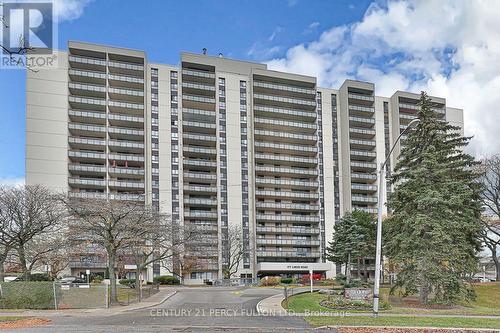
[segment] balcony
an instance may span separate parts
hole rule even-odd
[[[215,135],[201,134],[183,133],[183,138],[184,144],[209,146],[215,146],[216,144],[217,139]]]
[[[367,207],[357,206],[354,205],[352,208],[354,209],[352,210],[358,210],[366,212],[373,214],[377,214],[378,213],[378,209],[376,208],[371,208]]]
[[[408,123],[417,118],[417,115],[415,114],[409,114],[399,113],[400,123],[404,124],[408,124]]]
[[[121,101],[111,100],[108,103],[110,111],[114,112],[131,114],[138,115],[142,116],[144,112],[144,104],[136,103],[125,102]]]
[[[79,187],[88,188],[101,187],[105,187],[107,182],[103,179],[85,178],[69,177],[71,178],[68,178],[68,183],[71,185],[76,185]]]
[[[256,117],[254,120],[256,127],[263,129],[284,129],[298,132],[307,133],[315,133],[317,129],[316,123],[304,122],[297,122],[293,121],[281,120],[269,118],[262,118]]]
[[[79,136],[86,136],[84,137],[92,136],[104,138],[105,136],[106,131],[106,127],[105,126],[95,125],[90,125],[78,123],[71,123],[71,121],[68,125],[69,131],[72,135]]]
[[[143,89],[144,83],[144,79],[141,77],[137,77],[118,74],[109,74],[108,76],[109,82],[112,87],[120,87],[136,89]]]
[[[316,119],[318,113],[308,111],[298,110],[285,108],[269,107],[271,106],[254,105],[254,111],[255,115],[269,116],[286,119],[290,119],[307,121],[312,122]]]
[[[105,71],[106,61],[105,59],[88,57],[81,56],[75,55],[69,55],[68,58],[69,63],[72,68],[77,67],[75,68],[94,70],[100,70]]]
[[[141,168],[123,167],[114,167],[110,166],[108,170],[109,170],[110,175],[117,177],[125,178],[128,176],[137,177],[144,176],[145,174],[145,170]]]
[[[319,240],[314,240],[292,239],[287,239],[281,238],[283,239],[269,238],[257,238],[256,240],[256,244],[261,245],[272,245],[299,246],[317,246],[321,245]]]
[[[293,215],[287,214],[289,215],[279,214],[256,214],[256,220],[262,222],[287,222],[310,223],[320,223],[320,217],[316,215]]]
[[[315,178],[318,174],[318,170],[314,169],[301,168],[285,167],[263,166],[257,165],[255,168],[256,172],[263,174],[283,176],[301,176],[301,178],[307,177],[311,178]]]
[[[86,70],[74,69],[69,69],[68,73],[70,77],[71,80],[79,82],[83,82],[97,84],[105,84],[106,82],[106,73],[104,72]]]
[[[190,180],[195,182],[198,181],[214,181],[218,178],[216,174],[200,172],[184,172],[184,180],[186,181],[190,181]]]
[[[218,215],[217,212],[209,211],[193,210],[189,210],[191,211],[184,211],[184,217],[191,218],[202,218],[213,219],[217,219]]]
[[[102,162],[105,160],[105,156],[106,156],[104,152],[96,151],[76,151],[72,150],[68,151],[68,156],[69,156],[71,160],[75,161],[92,162]]]
[[[289,132],[274,131],[264,130],[257,130],[257,128],[254,132],[255,139],[266,141],[272,141],[291,142],[304,143],[315,144],[317,140],[317,136],[315,135],[298,134]]]
[[[192,198],[184,198],[184,203],[185,205],[194,206],[217,206],[217,200],[215,199]]]
[[[215,104],[215,98],[205,97],[204,96],[192,95],[183,94],[181,98],[185,101],[199,103]]]
[[[184,185],[183,188],[186,193],[201,194],[212,194],[217,193],[217,188],[216,186],[212,186],[192,185]]]
[[[265,88],[263,89],[255,89],[255,91],[261,91],[267,89],[273,90],[277,92],[287,92],[296,94],[301,95],[310,95],[308,96],[315,99],[316,94],[316,90],[311,88],[301,87],[292,85],[280,84],[273,83],[260,81],[254,81],[253,84],[254,88]]]
[[[214,123],[208,123],[193,121],[184,121],[182,122],[183,128],[184,130],[188,132],[194,132],[199,133],[197,132],[206,133],[210,133],[215,134],[216,130],[216,124]]]
[[[376,141],[374,140],[353,139],[351,139],[349,140],[349,141],[351,149],[362,149],[367,150],[375,148],[376,144]]]
[[[127,201],[134,201],[141,202],[145,200],[145,195],[143,194],[138,194],[118,193],[111,193],[109,194],[109,198],[110,200]]]
[[[109,69],[111,73],[114,73],[130,75],[141,77],[145,76],[144,75],[144,67],[142,64],[126,62],[111,60],[108,63]]]
[[[257,257],[271,257],[288,258],[293,257],[312,258],[319,258],[321,257],[320,252],[307,252],[285,251],[267,251],[257,250],[256,253]]]
[[[317,234],[321,233],[319,228],[309,227],[281,227],[261,226],[257,226],[256,228],[256,232],[259,233],[282,234]]]
[[[375,120],[374,118],[370,118],[358,117],[350,116],[349,119],[350,126],[362,127],[366,127],[370,128],[374,126],[375,124]]]
[[[142,130],[123,127],[116,127],[110,126],[112,127],[108,127],[108,132],[111,138],[115,139],[124,140],[143,140],[144,136],[144,131]]]
[[[372,151],[360,150],[352,150],[351,148],[350,152],[351,160],[355,160],[372,161],[376,158],[376,152]]]
[[[351,170],[356,171],[365,171],[367,170],[371,171],[375,171],[377,167],[376,164],[377,163],[363,162],[352,161],[350,162]]]
[[[308,155],[315,156],[318,151],[318,147],[314,146],[298,145],[283,143],[265,142],[255,141],[254,144],[255,148],[260,152],[268,152],[281,153],[286,152],[290,154],[304,155]]]
[[[69,119],[74,122],[86,123],[97,124],[105,125],[106,123],[106,113],[104,112],[87,111],[81,110],[70,110],[72,109],[68,110]]]
[[[69,95],[68,98],[69,103],[72,108],[81,109],[86,109],[90,108],[93,110],[101,111],[105,111],[106,109],[106,100],[104,99],[95,98],[87,97],[81,97]]]
[[[183,150],[185,158],[186,157],[188,156],[193,157],[201,157],[207,155],[216,155],[218,151],[214,148],[201,147],[191,146],[183,146]]]
[[[372,104],[374,101],[375,100],[374,96],[356,93],[349,92],[348,95],[349,102],[352,102],[366,104]]]
[[[375,111],[374,107],[363,106],[355,105],[349,105],[348,110],[349,108],[349,115],[352,116],[357,117],[355,116],[364,117],[368,117],[372,118],[374,116],[375,112]]]
[[[213,111],[198,109],[187,108],[183,108],[182,113],[183,111],[183,118],[184,120],[193,121],[202,121],[207,123],[211,123],[215,124],[216,118],[216,113]]]
[[[205,79],[211,82],[215,80],[215,73],[211,72],[197,70],[189,69],[182,69],[182,75],[185,76],[193,78],[198,78]]]
[[[128,100],[134,102],[143,102],[144,100],[144,91],[142,90],[132,89],[122,88],[110,87],[108,91],[109,97],[112,99],[116,99],[118,100],[123,99]]]
[[[122,140],[109,140],[108,143],[112,151],[129,152],[138,153],[142,153],[144,150],[144,144],[141,142]]]
[[[105,148],[106,142],[105,140],[89,138],[75,137],[70,136],[72,137],[68,137],[68,141],[69,145],[72,148],[83,149],[97,149],[97,150]]]
[[[79,174],[86,175],[84,174],[93,175],[101,175],[106,173],[106,167],[103,165],[97,164],[93,165],[89,164],[69,164],[68,166],[68,170],[73,174]]]
[[[354,192],[361,193],[370,193],[377,192],[377,185],[359,184],[355,183],[351,183],[351,189],[354,194]]]
[[[256,190],[254,195],[261,197],[282,198],[305,199],[317,200],[319,198],[319,194],[318,193],[310,192],[302,192],[288,191]]]
[[[351,175],[351,180],[355,181],[368,182],[372,182],[378,179],[376,174],[358,173],[352,172]]]
[[[113,180],[109,180],[108,184],[110,188],[113,188],[127,190],[133,190],[144,189],[144,182],[140,181],[131,181]]]
[[[108,155],[109,160],[113,160],[125,162],[131,162],[135,164],[141,164],[141,166],[144,162],[144,157],[143,155],[129,154],[124,154],[112,153]]]
[[[352,194],[351,200],[354,205],[354,203],[367,204],[376,204],[378,201],[377,197],[373,196],[372,196],[353,195]]]
[[[311,166],[315,166],[319,163],[317,158],[311,158],[285,155],[271,154],[255,153],[255,159],[257,163],[265,163],[267,162],[276,164],[291,165],[296,165],[298,164]]]
[[[110,113],[108,116],[109,121],[110,125],[120,127],[126,127],[143,128],[144,126],[144,117],[140,116],[134,116],[118,114],[114,114]]]
[[[272,105],[277,105],[287,107],[297,107],[302,108],[308,110],[314,110],[317,104],[315,99],[310,100],[306,99],[293,98],[275,95],[271,95],[258,93],[254,93],[253,97],[259,105],[261,103],[267,104],[269,103]]]
[[[197,94],[208,95],[213,97],[215,94],[215,86],[213,85],[198,83],[186,82],[182,82],[183,93]]]
[[[186,167],[195,168],[202,168],[202,169],[206,168],[215,169],[217,166],[217,162],[215,161],[199,159],[184,159],[182,164]]]
[[[375,129],[360,128],[356,128],[350,127],[349,129],[350,137],[353,138],[359,138],[370,139],[374,137],[375,137],[376,132]]]
[[[286,203],[266,202],[262,202],[258,201],[257,203],[256,201],[256,207],[259,208],[265,209],[280,210],[288,210],[309,211],[318,211],[319,209],[319,205],[312,204],[294,203]]]
[[[300,188],[309,189],[307,188],[317,189],[320,184],[316,181],[307,181],[292,179],[284,179],[268,178],[256,177],[255,181],[257,185],[269,185],[271,186]]]
[[[106,91],[106,87],[102,85],[89,84],[81,83],[70,82],[68,85],[71,94],[90,97],[105,98]]]

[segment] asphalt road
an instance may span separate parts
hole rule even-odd
[[[112,315],[101,313],[83,315],[51,316],[52,324],[48,326],[17,330],[12,332],[33,332],[48,333],[71,332],[308,332],[313,329],[301,317],[283,316],[263,316],[256,313],[256,306],[259,301],[274,294],[281,293],[281,290],[261,288],[227,288],[214,287],[210,288],[182,288],[174,295],[158,307],[118,313]]]

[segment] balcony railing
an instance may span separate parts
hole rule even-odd
[[[74,177],[70,177],[69,179],[68,177],[68,183],[72,185],[81,185],[92,186],[103,187],[107,184],[105,180],[96,179],[78,178]]]
[[[256,253],[257,257],[283,257],[287,258],[292,257],[300,257],[313,258],[317,258],[321,257],[320,252],[306,252],[284,251],[267,251],[257,250]]]
[[[320,217],[315,215],[295,215],[273,214],[257,214],[256,216],[256,220],[261,221],[269,221],[274,222],[278,221],[291,222],[297,222],[302,223],[306,222],[315,223],[319,223],[320,221]]]
[[[206,78],[215,79],[215,74],[211,72],[200,71],[188,69],[183,69],[182,72],[183,75],[198,77]]]
[[[184,217],[199,218],[216,218],[218,217],[217,212],[207,211],[201,211],[191,210],[189,211],[184,211]]]
[[[217,187],[213,186],[192,185],[191,185],[184,185],[184,187],[183,187],[185,191],[193,192],[197,192],[216,193],[217,191]]]
[[[184,198],[184,204],[188,205],[199,206],[215,206],[217,205],[217,201],[216,199],[212,199],[192,198]]]
[[[298,122],[268,118],[261,118],[257,117],[253,120],[256,124],[267,125],[272,125],[278,127],[288,127],[293,129],[296,130],[302,131],[307,130],[312,131],[310,130],[316,131],[317,127],[315,123],[303,122]]]
[[[314,165],[318,164],[318,159],[316,158],[311,158],[294,156],[284,155],[266,154],[260,153],[256,153],[255,155],[255,159],[259,161],[270,161],[274,162],[277,161],[282,162],[286,162],[289,164],[301,164]]]
[[[283,191],[261,190],[256,190],[255,192],[256,196],[269,197],[293,198],[302,199],[318,199],[319,195],[318,193],[308,192]]]
[[[255,242],[259,245],[277,245],[298,246],[319,246],[321,241],[317,240],[312,240],[290,239],[276,239],[268,238],[270,239],[261,238],[257,238]]]
[[[263,88],[275,90],[285,91],[289,92],[305,94],[309,95],[313,95],[313,98],[316,94],[316,90],[308,88],[289,85],[272,83],[260,81],[254,81],[253,83],[254,87],[258,87]]]
[[[106,60],[104,59],[95,58],[79,56],[75,55],[69,55],[68,58],[69,62],[71,63],[71,62],[89,65],[102,66],[106,66]]]
[[[101,192],[79,192],[69,191],[68,193],[69,197],[74,198],[93,199],[106,199],[107,197],[105,193]]]
[[[184,94],[182,96],[183,101],[184,100],[196,102],[207,103],[211,104],[215,104],[215,99],[213,98],[206,97],[194,95],[190,95]]]
[[[106,141],[105,140],[89,138],[85,138],[75,137],[72,136],[67,138],[70,145],[78,146],[97,147],[102,147],[106,145]]]
[[[68,156],[71,157],[86,159],[95,159],[104,160],[105,158],[105,153],[101,152],[97,152],[79,151],[74,151],[70,150],[69,152],[68,150]]]
[[[316,142],[317,140],[317,136],[313,135],[299,134],[294,133],[277,131],[261,130],[255,130],[254,132],[255,136],[259,136],[264,139],[266,139],[266,137],[272,137],[279,138],[287,140],[287,139],[291,140],[304,141]]]
[[[215,86],[211,85],[202,84],[196,83],[187,82],[183,82],[182,85],[183,88],[193,89],[200,90],[211,91],[215,91]]]
[[[319,228],[307,227],[281,227],[261,226],[257,226],[256,228],[256,232],[259,233],[273,233],[284,234],[288,233],[293,234],[319,234],[320,230]]]
[[[254,93],[254,98],[257,99],[261,100],[277,102],[291,104],[312,107],[316,107],[316,101],[314,100],[307,100],[303,99],[286,97],[280,96],[263,94],[259,93]]]
[[[111,193],[110,192],[109,197],[111,200],[128,201],[144,201],[145,197],[145,195],[143,194],[133,194],[115,193]]]
[[[358,210],[370,213],[375,214],[378,212],[377,208],[364,207],[360,206],[353,205],[353,210]]]
[[[215,180],[217,179],[217,175],[216,174],[197,172],[184,172],[184,177],[186,178],[190,178],[204,180]]]
[[[85,173],[93,173],[102,174],[106,172],[106,167],[103,165],[98,165],[78,164],[70,164],[69,163],[68,168],[69,171]]]
[[[255,105],[254,110],[256,114],[270,114],[274,116],[278,116],[289,119],[292,118],[303,118],[310,121],[314,120],[317,116],[317,112],[312,112],[299,110],[289,109],[275,107],[271,107],[259,105]]]
[[[375,174],[361,173],[357,173],[353,172],[352,174],[351,172],[351,178],[354,180],[375,180],[377,179],[377,175]]]
[[[217,162],[215,161],[202,160],[188,159],[184,159],[183,161],[183,165],[188,166],[197,167],[201,167],[216,168],[217,166]]]
[[[358,94],[354,93],[348,93],[348,98],[351,99],[366,101],[372,102],[374,101],[374,97],[369,95]]]
[[[377,203],[378,200],[377,197],[368,196],[352,195],[351,199],[353,203],[373,204]]]
[[[123,167],[111,167],[110,165],[109,170],[110,174],[130,175],[139,176],[144,176],[145,172],[145,170],[141,168]]]
[[[350,116],[349,119],[350,123],[351,123],[357,126],[370,127],[371,127],[375,124],[375,120],[374,118],[370,118],[358,117]]]
[[[143,155],[123,154],[109,154],[108,158],[111,160],[115,160],[133,162],[144,162],[144,157]]]
[[[283,175],[287,174],[292,175],[313,176],[317,176],[318,174],[318,170],[314,169],[301,168],[285,167],[262,166],[256,165],[255,169],[257,172],[278,174],[279,175]]]
[[[109,67],[124,69],[135,71],[142,71],[144,70],[144,66],[142,65],[125,62],[113,61],[110,60],[108,63]]]
[[[319,210],[319,205],[310,204],[294,203],[287,203],[265,202],[257,202],[256,205],[257,208],[271,209],[280,210],[296,210],[311,211],[315,211]]]
[[[110,180],[109,182],[109,186],[112,187],[120,188],[139,189],[144,189],[144,182],[139,181],[139,182],[130,181],[126,181]]]
[[[261,185],[287,186],[293,187],[310,188],[317,188],[320,184],[316,181],[306,181],[289,179],[285,179],[267,178],[257,177],[255,181],[256,181],[256,184]]]
[[[308,153],[317,153],[319,149],[315,146],[298,145],[292,144],[283,143],[265,142],[255,141],[255,143],[254,144],[256,148],[262,148],[262,150],[266,150],[266,149],[279,152],[282,151],[289,151],[298,152],[302,154],[305,152]]]
[[[71,117],[70,118],[78,121],[82,121],[86,120],[90,122],[97,122],[102,123],[104,122],[106,118],[106,112],[87,111],[73,110],[69,110],[67,114]]]
[[[366,192],[376,192],[377,190],[377,185],[358,184],[351,183],[351,188],[353,191]]]
[[[351,161],[350,164],[352,169],[361,169],[374,170],[377,168],[376,163],[364,162]]]

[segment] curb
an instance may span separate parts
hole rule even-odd
[[[258,314],[268,314],[268,311],[262,309],[262,302],[270,298],[275,297],[281,294],[277,294],[265,298],[259,301],[256,306],[256,310]],[[284,295],[280,295],[282,296],[280,301],[279,303],[279,307],[278,311],[281,312],[283,311],[286,314],[288,311],[281,306],[281,304],[285,298]],[[290,296],[293,296],[305,293],[309,293],[311,291],[309,290],[302,290],[304,291],[299,291],[295,293],[292,295]],[[315,292],[319,290],[320,289],[313,289],[313,292]]]
[[[177,290],[174,290],[173,292],[162,299],[161,301],[151,305],[147,305],[145,306],[132,309],[125,309],[121,311],[123,312],[127,312],[132,311],[141,310],[149,308],[155,307],[162,304],[170,298],[176,294],[177,294]]]

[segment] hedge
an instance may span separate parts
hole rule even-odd
[[[162,285],[175,285],[179,284],[179,279],[173,276],[159,276],[154,278],[154,282],[159,284]]]

